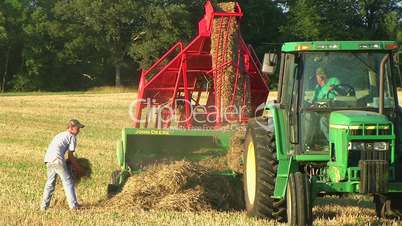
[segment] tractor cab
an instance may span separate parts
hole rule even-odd
[[[286,118],[289,150],[296,153],[328,153],[330,149],[330,127],[335,125],[331,124],[331,113],[341,111],[355,111],[354,117],[365,117],[366,112],[380,112],[392,121],[397,120],[396,115],[399,110],[396,87],[398,76],[392,76],[397,74],[392,50],[398,46],[392,42],[302,42],[298,43],[287,43],[282,46],[282,62],[280,66],[280,81],[278,99],[286,112],[283,116]]]

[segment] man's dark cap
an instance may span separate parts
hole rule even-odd
[[[72,127],[83,128],[86,126],[82,124],[76,119],[71,119],[68,123],[68,127]]]

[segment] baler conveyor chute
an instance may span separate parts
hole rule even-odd
[[[253,49],[245,43],[240,34],[240,19],[244,15],[238,3],[225,3],[214,6],[208,1],[205,5],[205,14],[198,24],[198,34],[187,46],[179,41],[148,69],[141,71],[140,80],[133,118],[133,128],[124,128],[122,134],[122,139],[118,141],[117,156],[122,172],[130,172],[138,170],[145,165],[156,161],[185,159],[190,160],[199,160],[211,157],[224,155],[228,149],[231,137],[234,132],[234,127],[247,124],[249,117],[259,116],[258,107],[266,101],[268,93],[268,78],[260,72],[261,65]]]

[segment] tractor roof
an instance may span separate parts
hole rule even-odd
[[[282,45],[282,52],[298,52],[302,51],[306,52],[313,51],[351,51],[384,50],[390,50],[397,51],[399,48],[398,44],[394,41],[313,41],[311,42],[287,42]]]

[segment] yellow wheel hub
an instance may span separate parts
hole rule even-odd
[[[248,144],[247,155],[246,163],[247,189],[247,193],[248,199],[250,204],[254,204],[256,192],[256,168],[255,153],[253,141]]]

